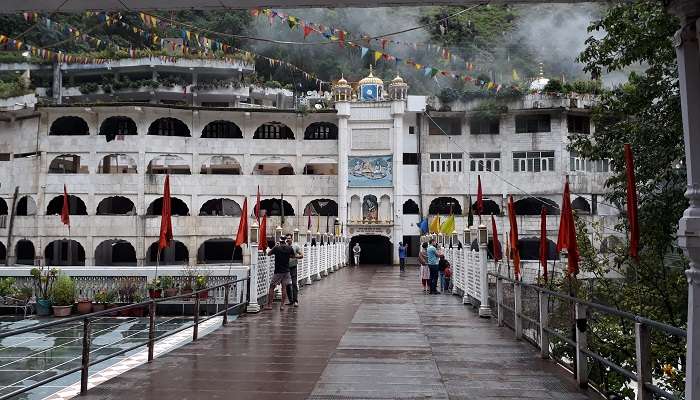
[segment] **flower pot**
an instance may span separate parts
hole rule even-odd
[[[104,303],[93,303],[92,306],[92,310],[93,312],[97,312],[105,310],[106,306]]]
[[[107,309],[111,309],[116,307],[118,305],[114,304],[110,303],[111,304],[106,304],[105,307]],[[116,317],[118,313],[117,312],[114,312],[107,314],[112,317]]]
[[[36,303],[36,312],[37,316],[47,316],[51,315],[52,311],[52,307],[51,309],[52,304],[51,300],[45,299],[38,299]]]
[[[209,292],[207,291],[203,291],[205,292],[200,292],[198,295],[199,299],[208,299],[209,295]]]
[[[93,308],[92,306],[92,302],[89,300],[82,300],[77,302],[77,312],[82,315],[91,313]]]
[[[161,297],[162,291],[161,289],[149,289],[149,297],[152,299],[156,299]]]
[[[54,316],[59,317],[66,317],[71,315],[72,307],[72,305],[64,306],[59,306],[53,305],[52,307]]]
[[[165,297],[172,297],[177,296],[178,292],[178,289],[176,288],[167,288],[169,289],[165,289]]]
[[[184,295],[191,294],[193,291],[193,289],[189,288],[186,288],[182,289],[181,293]]]
[[[145,313],[145,307],[137,307],[139,308],[134,308],[129,310],[129,312],[130,316],[135,317],[144,317]]]

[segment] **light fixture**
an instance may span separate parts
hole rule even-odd
[[[464,248],[470,248],[471,244],[471,233],[468,227],[465,227],[463,233],[463,244]]]
[[[275,230],[275,241],[276,243],[280,243],[283,230],[283,229],[279,224]]]
[[[486,245],[488,240],[487,229],[485,225],[481,224],[480,224],[478,228],[479,234],[479,244],[482,245]]]
[[[451,247],[457,247],[458,245],[458,234],[456,230],[453,230],[451,237],[450,243]]]
[[[306,237],[306,242],[310,242],[312,240],[313,236],[312,232],[311,230],[307,230]]]
[[[253,223],[250,228],[250,233],[249,238],[250,236],[250,242],[253,244],[258,244],[259,240],[259,227],[256,221],[253,221]]]
[[[300,235],[299,229],[297,228],[295,228],[293,232],[293,243],[299,243]]]

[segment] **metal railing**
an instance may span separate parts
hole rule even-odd
[[[89,367],[129,352],[144,346],[148,346],[148,363],[154,359],[156,307],[158,303],[180,299],[194,299],[193,316],[193,322],[159,335],[157,339],[165,338],[193,327],[192,341],[197,341],[199,324],[218,316],[223,315],[222,325],[226,326],[228,322],[228,312],[250,302],[250,275],[248,277],[227,282],[185,294],[165,298],[153,299],[139,303],[116,307],[84,315],[75,316],[0,334],[0,339],[2,339],[51,327],[82,321],[83,329],[81,365],[1,396],[0,400],[9,399],[79,371],[81,372],[80,387],[80,395],[87,394],[88,387]],[[123,311],[148,307],[149,313],[148,341],[125,348],[95,360],[90,360],[91,334],[91,321],[97,317],[108,316]],[[200,294],[224,287],[224,308],[200,320]],[[239,282],[246,282],[245,289],[240,291],[240,302],[230,305],[230,292],[233,287],[235,293]]]
[[[656,396],[667,399],[676,400],[677,396],[664,390],[652,383],[651,339],[650,328],[655,329],[680,338],[687,338],[687,332],[681,329],[607,306],[591,302],[554,291],[536,285],[523,283],[501,275],[489,272],[488,275],[496,279],[496,294],[495,302],[498,326],[504,326],[504,309],[513,313],[513,328],[516,339],[523,340],[523,320],[538,327],[539,339],[532,342],[539,348],[542,358],[552,358],[550,350],[550,335],[575,349],[575,366],[574,370],[578,384],[582,387],[588,387],[588,357],[596,361],[636,383],[637,399],[642,400],[652,399]],[[587,338],[588,310],[594,310],[635,323],[635,343],[636,371],[631,371],[605,358],[589,348]],[[573,340],[550,326],[548,305],[551,297],[574,304],[575,315],[575,335]],[[522,288],[532,289],[537,293],[539,318],[530,318],[523,313],[523,301]],[[513,297],[512,308],[504,303],[504,282],[512,283]]]

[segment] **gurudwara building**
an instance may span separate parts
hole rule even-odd
[[[175,243],[161,255],[161,264],[216,264],[243,260],[242,250],[233,244],[245,198],[251,215],[259,187],[262,211],[269,216],[268,226],[290,231],[332,232],[337,228],[363,247],[363,262],[388,263],[395,261],[399,241],[409,244],[409,256],[417,255],[420,232],[417,223],[426,216],[455,214],[457,232],[466,226],[470,200],[476,202],[477,176],[482,180],[486,215],[494,215],[501,232],[506,232],[505,198],[512,193],[519,219],[523,259],[537,259],[541,207],[547,208],[549,237],[556,239],[564,177],[571,181],[573,206],[581,217],[612,225],[616,212],[600,202],[610,165],[581,159],[567,150],[570,135],[586,135],[593,130],[588,112],[594,99],[588,95],[528,94],[508,101],[496,114],[484,115],[482,101],[443,103],[425,96],[408,95],[408,84],[398,75],[388,83],[372,74],[352,84],[341,78],[324,98],[321,92],[300,100],[289,89],[248,86],[239,83],[253,68],[242,63],[234,67],[212,61],[127,60],[111,65],[49,66],[5,65],[1,68],[44,77],[47,88],[36,88],[36,94],[52,100],[34,105],[7,104],[0,116],[0,260],[8,264],[40,265],[135,266],[155,264],[165,175],[170,175]],[[91,80],[109,73],[127,85],[90,85]],[[60,221],[65,186],[70,202],[70,229]],[[545,77],[532,82],[533,90],[545,86]],[[161,76],[178,76],[167,81]]]

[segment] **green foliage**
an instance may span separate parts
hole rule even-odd
[[[570,83],[563,83],[562,91],[565,93],[591,94],[596,95],[602,94],[603,90],[602,86],[602,82],[599,80],[576,80]]]
[[[14,291],[13,287],[15,283],[15,279],[11,277],[7,277],[3,278],[0,278],[0,296],[8,296],[13,295]]]
[[[10,75],[0,76],[0,98],[8,98],[13,97],[20,96],[31,93],[32,91],[25,81],[21,75],[17,74]]]
[[[98,303],[105,304],[109,302],[109,292],[105,289],[103,289],[94,294],[94,299],[95,303]]]
[[[43,267],[39,268],[34,268],[30,269],[30,274],[33,280],[37,295],[37,299],[49,299],[52,292],[53,285],[60,271],[56,268]]]
[[[561,81],[557,79],[551,79],[545,86],[543,89],[544,92],[549,93],[562,93],[564,90],[564,88]]]
[[[164,289],[168,289],[173,288],[175,287],[174,280],[172,276],[163,276],[160,278],[161,282],[161,287]]]
[[[472,116],[477,119],[492,120],[500,118],[501,114],[507,113],[508,107],[498,101],[494,99],[488,99],[481,102],[475,107],[471,111]]]
[[[157,290],[162,289],[162,282],[160,278],[154,278],[152,281],[147,284],[146,289],[149,290]]]
[[[195,278],[195,290],[199,290],[203,289],[207,287],[208,277],[203,275],[200,275]]]
[[[75,284],[71,277],[66,274],[61,273],[58,276],[52,290],[51,298],[54,305],[61,306],[67,306],[75,304],[76,293]]]

